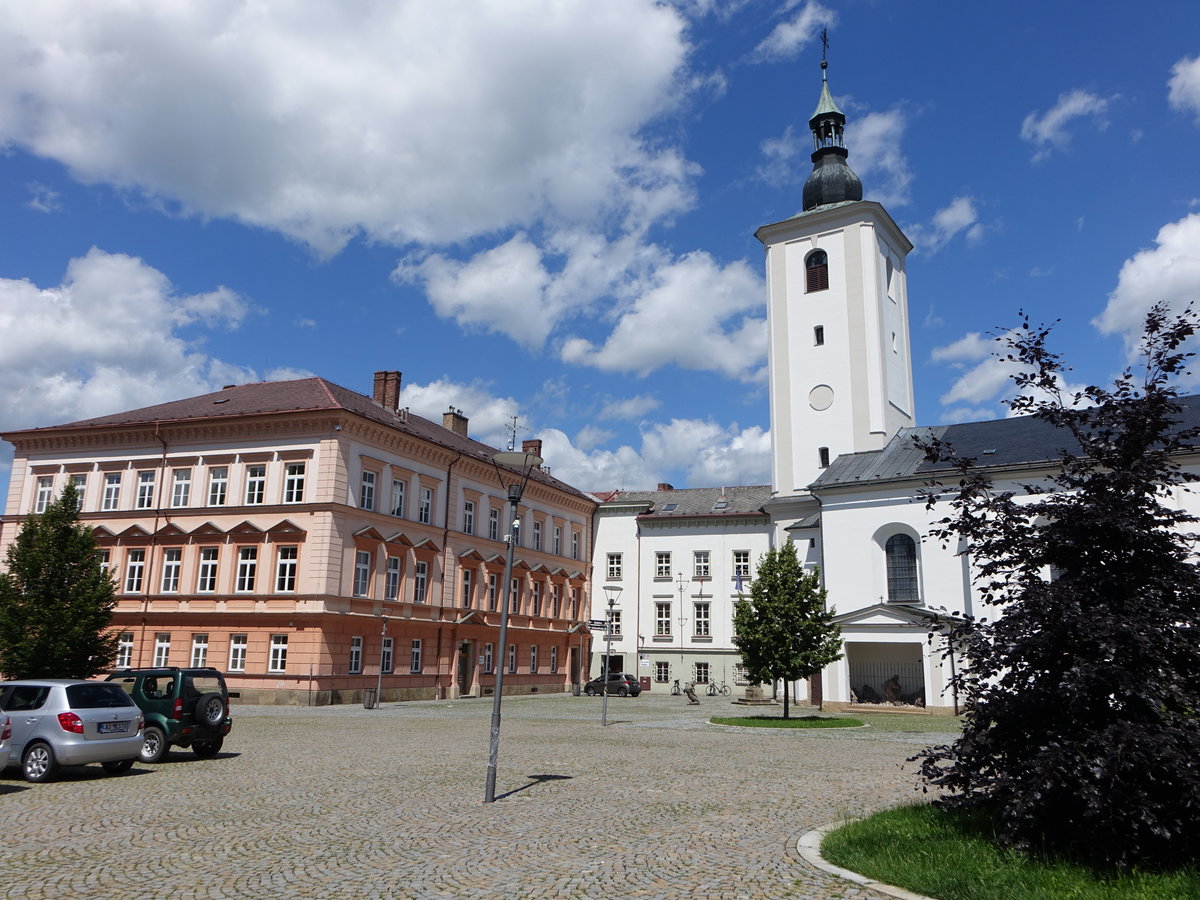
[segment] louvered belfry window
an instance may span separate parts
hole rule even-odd
[[[806,272],[806,292],[814,292],[828,289],[829,285],[828,258],[824,251],[817,250],[811,253],[805,260]]]

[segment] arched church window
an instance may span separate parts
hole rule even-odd
[[[805,260],[806,274],[806,292],[813,292],[829,289],[828,257],[824,251],[816,250],[809,254]]]
[[[887,539],[885,546],[888,588],[888,600],[892,602],[918,602],[916,546],[913,538],[905,534],[896,534]]]

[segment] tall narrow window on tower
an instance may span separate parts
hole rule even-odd
[[[819,326],[814,326],[814,346],[823,346],[825,341],[825,333],[824,326],[817,325]]]
[[[819,463],[819,468],[828,468],[830,461],[829,447],[818,447]]]
[[[805,261],[806,273],[806,292],[814,292],[828,289],[829,285],[828,256],[824,251],[816,250],[809,254]]]

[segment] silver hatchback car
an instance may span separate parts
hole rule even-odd
[[[19,763],[26,781],[39,782],[51,780],[61,765],[81,765],[99,762],[109,773],[120,773],[128,770],[138,758],[143,742],[144,719],[141,711],[126,692],[117,684],[66,679],[28,679],[0,683],[0,712],[9,716],[12,731],[10,764]]]

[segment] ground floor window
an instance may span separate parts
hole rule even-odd
[[[558,647],[553,645],[550,649],[550,670],[551,674],[556,674],[558,671]]]
[[[695,664],[695,680],[697,684],[707,684],[710,679],[710,665],[706,662],[700,662]]]
[[[655,681],[659,683],[667,683],[670,679],[670,663],[665,661],[657,661],[655,664]]]
[[[127,668],[132,666],[134,639],[133,632],[121,632],[119,636],[116,663],[116,668]]]
[[[153,665],[157,667],[167,666],[169,664],[170,644],[170,633],[158,633],[155,638],[155,649],[153,661]]]
[[[286,671],[286,665],[288,642],[288,635],[271,635],[271,642],[268,672],[281,673]]]
[[[245,670],[248,639],[247,634],[235,634],[231,636],[229,663],[229,671],[234,672],[240,672]]]

